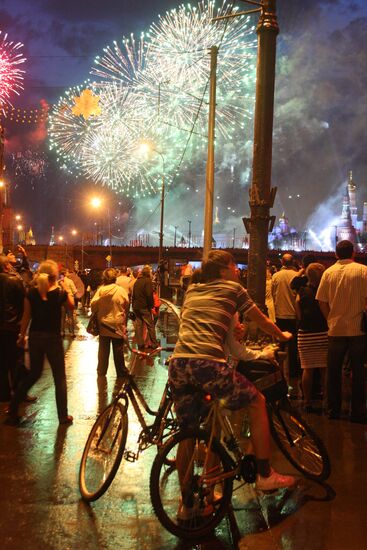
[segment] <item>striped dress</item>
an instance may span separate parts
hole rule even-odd
[[[321,312],[317,301],[315,297],[317,289],[308,285],[299,289],[299,303],[301,311],[301,316],[300,325],[298,333],[298,350],[302,369],[315,368],[325,368],[327,365],[328,344],[327,323]]]

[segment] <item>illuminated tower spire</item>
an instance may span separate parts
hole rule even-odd
[[[219,224],[220,222],[219,217],[218,213],[219,215],[219,210],[218,205],[215,209],[215,217],[214,224]]]
[[[349,174],[348,185],[348,189],[350,204],[350,211],[352,224],[355,228],[356,227],[357,221],[357,213],[356,192],[356,186],[354,182],[353,183],[352,171],[350,171]]]
[[[50,241],[49,245],[52,246],[56,245],[55,244],[54,230],[54,226],[52,226],[51,233]]]
[[[348,240],[356,244],[356,233],[355,228],[352,223],[349,192],[348,189],[349,186],[347,186],[343,197],[343,203],[341,217],[338,225],[337,230],[338,241],[344,240]]]

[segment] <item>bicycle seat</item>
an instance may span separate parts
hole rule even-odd
[[[238,361],[237,370],[252,382],[261,393],[265,396],[266,400],[271,402],[279,400],[287,395],[287,384],[279,367],[276,366],[269,361],[263,360],[250,361],[252,362]]]

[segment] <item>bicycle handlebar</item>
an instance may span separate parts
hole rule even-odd
[[[130,351],[136,355],[141,357],[144,358],[148,358],[152,357],[156,355],[162,351],[172,352],[174,351],[174,347],[165,347],[159,346],[149,352],[142,351],[131,347],[129,342],[126,337],[125,342],[125,343]]]

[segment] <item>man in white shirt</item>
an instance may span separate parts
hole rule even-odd
[[[276,325],[283,331],[288,331],[292,333],[293,339],[288,342],[289,388],[289,393],[291,397],[297,398],[299,393],[298,384],[299,386],[300,368],[297,351],[297,321],[295,305],[296,295],[291,288],[291,282],[297,275],[293,265],[293,258],[291,254],[287,253],[282,256],[282,268],[272,276],[272,284],[271,288],[275,311]]]
[[[345,357],[348,352],[352,371],[351,422],[366,423],[366,395],[364,362],[366,350],[367,336],[361,329],[362,315],[367,303],[367,266],[354,262],[354,250],[353,245],[350,241],[344,240],[338,243],[336,249],[337,262],[325,271],[322,277],[316,296],[329,327],[328,362],[327,402],[329,418],[336,419],[340,417],[342,398],[342,368]]]

